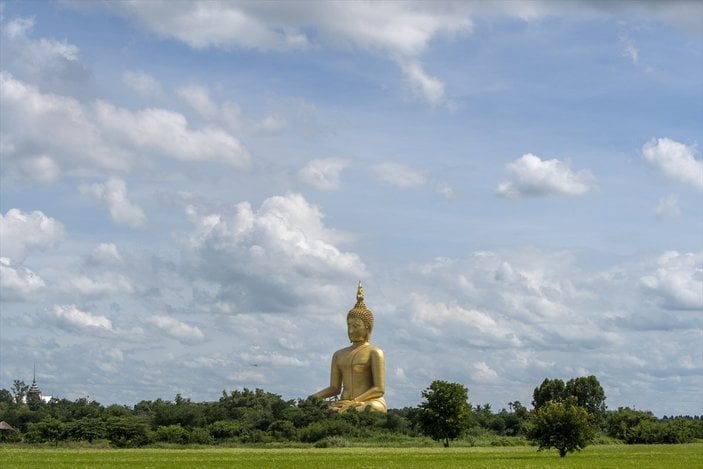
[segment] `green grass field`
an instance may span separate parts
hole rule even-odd
[[[703,443],[681,445],[614,445],[592,446],[561,459],[555,451],[538,452],[532,447],[458,448],[368,448],[292,449],[211,448],[193,449],[78,449],[60,448],[0,447],[0,465],[3,469],[18,468],[152,468],[286,468],[436,468],[459,467],[484,468],[639,468],[673,469],[678,468],[703,468]]]

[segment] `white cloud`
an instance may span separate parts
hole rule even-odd
[[[35,24],[34,18],[25,18],[19,17],[2,24],[1,30],[3,47],[3,62],[8,61],[33,76],[50,71],[56,72],[65,66],[65,62],[76,62],[79,58],[79,51],[78,47],[65,41],[58,41],[44,38],[36,40],[31,37]]]
[[[34,87],[15,79],[3,71],[0,75],[0,96],[4,105],[0,108],[0,118],[3,123],[0,134],[3,163],[2,173],[37,181],[51,181],[64,171],[83,176],[128,171],[141,159],[152,157],[171,158],[186,162],[212,162],[240,168],[248,166],[251,157],[246,149],[235,137],[217,127],[191,129],[184,115],[163,109],[151,108],[134,112],[117,107],[105,101],[98,101],[86,106],[74,98],[53,94],[44,94]]]
[[[320,191],[327,191],[338,190],[340,183],[340,172],[350,163],[345,158],[334,158],[316,159],[312,160],[303,168],[298,172],[298,176],[303,182]]]
[[[209,92],[205,87],[197,85],[190,85],[182,87],[177,90],[177,94],[191,107],[202,116],[208,118],[213,119],[219,114],[219,110],[216,104],[210,99]]]
[[[279,115],[270,115],[258,120],[245,116],[237,104],[230,101],[225,101],[220,107],[210,96],[210,92],[206,87],[194,84],[178,88],[177,93],[183,100],[202,117],[212,122],[216,122],[230,129],[237,131],[271,133],[279,131],[287,126],[286,119]]]
[[[658,297],[666,308],[673,309],[685,309],[698,310],[703,309],[703,253],[688,253],[684,254],[674,251],[663,253],[658,259],[656,270],[650,274],[642,277],[641,282],[646,289]]]
[[[677,196],[673,195],[668,196],[660,199],[655,209],[656,215],[660,217],[676,217],[681,215],[681,210],[679,206]]]
[[[456,339],[460,339],[474,345],[485,346],[491,343],[493,347],[501,343],[505,344],[504,327],[499,325],[489,314],[473,309],[467,309],[461,306],[442,302],[432,302],[426,297],[416,294],[411,294],[409,308],[411,313],[410,320],[428,331],[432,336]]]
[[[65,235],[64,227],[59,221],[47,216],[40,211],[26,213],[14,208],[8,210],[4,217],[0,212],[0,252],[3,257],[8,257],[15,261],[21,262],[30,251],[37,250],[42,251],[57,246],[63,239]]]
[[[135,288],[132,282],[128,278],[121,274],[107,271],[98,273],[91,277],[84,275],[76,275],[61,281],[59,286],[59,290],[66,293],[75,294],[92,297],[106,297],[124,294],[129,295],[135,293]]]
[[[145,226],[147,222],[147,218],[142,209],[128,200],[127,196],[126,183],[120,179],[110,179],[103,184],[96,183],[90,184],[83,184],[79,186],[79,190],[83,194],[91,195],[100,200],[105,204],[109,211],[112,219],[117,225],[125,225],[135,228],[141,228]]]
[[[391,162],[387,162],[373,166],[372,171],[379,180],[385,183],[396,187],[407,188],[420,186],[426,184],[426,178],[423,173],[415,169],[405,165]]]
[[[624,35],[620,35],[620,43],[622,48],[622,52],[623,56],[629,58],[634,65],[638,65],[639,59],[639,52],[630,38]]]
[[[125,84],[142,96],[158,96],[161,92],[161,87],[157,80],[151,75],[145,72],[136,70],[130,70],[123,72],[122,79]]]
[[[286,355],[276,352],[268,352],[266,353],[254,353],[256,354],[248,353],[242,354],[242,360],[254,366],[262,366],[289,367],[300,367],[307,366],[310,364],[293,356]]]
[[[419,63],[414,61],[406,61],[401,63],[401,68],[409,82],[412,90],[419,96],[433,106],[437,106],[445,103],[444,83],[436,77],[428,75]]]
[[[420,64],[419,59],[432,40],[440,36],[452,37],[471,33],[473,28],[471,16],[501,13],[530,22],[551,15],[573,15],[585,13],[608,16],[623,12],[638,15],[647,19],[654,18],[700,32],[700,25],[693,20],[701,9],[697,4],[695,13],[690,11],[691,2],[687,2],[685,7],[679,4],[646,8],[636,5],[603,8],[600,3],[580,2],[574,5],[551,2],[373,2],[333,2],[315,3],[301,2],[271,3],[208,2],[202,3],[151,1],[148,5],[120,2],[108,4],[108,8],[133,19],[140,25],[162,37],[175,38],[195,48],[216,47],[227,49],[235,47],[264,50],[291,50],[322,46],[338,48],[355,48],[386,56],[397,63],[416,94],[432,106],[442,105],[453,106],[445,97],[443,81],[427,73]]]
[[[475,382],[482,383],[489,382],[497,380],[498,376],[497,372],[493,369],[484,361],[479,361],[471,365],[472,369],[471,376]]]
[[[118,265],[122,263],[122,258],[116,245],[112,243],[101,243],[92,252],[88,260],[91,264],[100,265]]]
[[[644,144],[642,151],[645,158],[649,163],[666,176],[674,180],[688,184],[703,192],[703,161],[695,158],[696,151],[694,146],[688,146],[672,140],[668,138],[658,138]]]
[[[456,195],[454,188],[450,185],[446,183],[438,183],[435,188],[436,192],[442,196],[447,199],[454,199]]]
[[[344,240],[344,235],[328,229],[322,224],[322,215],[317,207],[310,204],[298,193],[267,198],[256,213],[248,202],[242,202],[221,213],[203,213],[193,206],[188,207],[189,217],[194,225],[194,230],[187,239],[186,247],[191,271],[221,284],[220,297],[211,301],[240,302],[237,310],[248,307],[268,311],[277,311],[294,307],[302,301],[314,302],[336,292],[337,279],[361,278],[366,270],[357,254],[342,251],[334,245]],[[309,296],[312,289],[317,292],[316,298]],[[221,306],[222,311],[229,309]]]
[[[505,166],[510,180],[499,184],[496,192],[500,195],[513,198],[546,196],[553,195],[581,195],[591,190],[592,176],[588,171],[573,172],[568,165],[558,159],[544,160],[532,154],[525,154],[521,158]]]
[[[43,279],[30,270],[23,266],[13,264],[11,259],[4,257],[0,257],[0,290],[2,293],[2,301],[30,301],[36,299],[36,294],[42,290],[45,286]]]
[[[90,112],[78,101],[72,98],[54,94],[43,94],[34,87],[15,79],[3,71],[0,75],[0,96],[4,105],[0,108],[0,117],[3,123],[0,133],[3,142],[0,148],[4,162],[2,170],[4,174],[16,172],[16,176],[37,181],[53,180],[63,171],[123,170],[129,167],[129,157],[121,150],[111,149],[101,137],[101,132]],[[49,169],[48,174],[43,171]]]
[[[56,305],[52,310],[51,315],[57,322],[60,326],[70,329],[91,330],[97,330],[112,331],[113,327],[112,322],[104,316],[98,315],[94,315],[90,313],[82,311],[74,305]]]
[[[428,74],[420,66],[418,59],[431,40],[440,34],[453,35],[470,32],[472,27],[465,4],[444,3],[437,6],[420,3],[394,2],[377,2],[370,8],[368,4],[360,2],[344,2],[268,4],[226,3],[207,2],[198,4],[162,2],[155,1],[137,8],[130,4],[124,3],[110,5],[113,9],[133,18],[150,30],[164,37],[174,37],[195,48],[212,47],[230,48],[234,47],[279,50],[308,48],[311,44],[345,48],[352,47],[386,55],[399,64],[403,73],[419,96],[434,106],[444,104],[444,85],[441,80]],[[309,35],[309,29],[315,29],[315,35]]]
[[[199,342],[205,339],[205,335],[197,326],[193,326],[166,315],[155,315],[148,318],[147,321],[165,332],[172,337],[180,341],[187,343]]]
[[[107,139],[121,145],[127,144],[137,150],[153,152],[164,157],[169,157],[188,162],[199,162],[210,161],[245,168],[249,163],[250,156],[242,144],[235,138],[223,130],[215,127],[208,127],[196,130],[189,129],[186,118],[178,113],[162,109],[146,109],[135,112],[120,108],[104,101],[98,101],[94,107],[95,117]]]

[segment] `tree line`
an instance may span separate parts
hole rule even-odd
[[[672,417],[658,419],[651,412],[625,408],[607,411],[603,389],[594,375],[568,380],[546,379],[534,390],[531,410],[516,400],[507,407],[495,412],[489,404],[472,406],[469,402],[468,389],[460,384],[437,380],[421,393],[423,400],[418,406],[390,410],[386,413],[351,411],[341,414],[330,411],[326,402],[319,399],[284,400],[281,396],[260,389],[224,391],[217,401],[195,402],[178,394],[173,401],[160,399],[141,401],[133,406],[115,405],[104,406],[86,398],[74,400],[55,399],[45,402],[27,392],[27,385],[17,380],[12,390],[0,389],[0,420],[8,423],[17,431],[0,431],[0,439],[32,444],[76,441],[107,444],[116,447],[137,447],[154,444],[244,445],[291,444],[326,446],[344,446],[354,439],[390,444],[410,439],[430,437],[448,447],[452,440],[481,438],[489,444],[535,444],[541,449],[556,448],[563,457],[569,452],[581,449],[599,436],[629,443],[684,443],[703,438],[703,420],[699,417]]]

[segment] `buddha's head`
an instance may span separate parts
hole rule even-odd
[[[348,335],[351,342],[364,342],[369,340],[373,327],[374,319],[372,311],[368,309],[364,303],[364,297],[363,288],[360,281],[357,292],[357,301],[354,307],[348,312],[347,317]]]

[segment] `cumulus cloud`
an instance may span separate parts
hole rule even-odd
[[[15,173],[17,177],[38,181],[49,181],[55,179],[62,171],[125,170],[129,165],[129,158],[120,150],[110,148],[100,136],[101,131],[86,108],[76,99],[55,94],[43,94],[37,88],[16,79],[3,71],[0,75],[0,96],[4,105],[0,108],[0,117],[3,123],[0,134],[3,143],[0,148],[4,162],[1,174]]]
[[[3,257],[8,257],[15,261],[22,261],[29,252],[35,250],[42,251],[57,246],[63,239],[65,235],[64,227],[59,221],[47,216],[41,211],[24,212],[14,208],[7,211],[4,217],[0,212],[0,252]]]
[[[695,158],[696,150],[694,146],[688,146],[667,138],[658,138],[650,141],[644,144],[642,151],[645,159],[655,168],[669,178],[692,186],[698,190],[703,192],[703,161]]]
[[[570,196],[581,195],[589,191],[592,187],[592,175],[587,171],[573,172],[567,164],[557,159],[543,160],[534,154],[526,154],[517,160],[505,166],[510,180],[500,183],[496,190],[499,195],[512,198],[549,196],[554,195],[566,195]]]
[[[658,258],[656,270],[640,278],[643,287],[658,298],[666,308],[671,309],[698,310],[703,309],[703,253],[688,253],[682,254],[674,250],[663,254]]]
[[[200,342],[205,339],[205,335],[197,326],[193,326],[166,315],[155,315],[148,318],[147,321],[177,340],[186,343]]]
[[[3,71],[0,75],[0,96],[4,105],[0,108],[0,118],[3,123],[0,133],[2,144],[0,150],[3,161],[2,173],[37,181],[53,180],[64,172],[80,175],[93,175],[97,173],[127,172],[143,157],[158,157],[189,162],[212,162],[240,168],[247,167],[250,160],[249,152],[235,137],[218,127],[191,129],[184,115],[163,109],[151,108],[133,112],[113,105],[105,101],[96,101],[91,104],[84,104],[73,98],[51,93],[43,93],[36,88],[14,78]]]
[[[74,305],[56,305],[50,313],[51,318],[61,327],[70,330],[78,330],[87,331],[91,330],[112,332],[113,328],[112,321],[104,316],[96,315],[80,310]]]
[[[234,137],[220,128],[210,127],[194,130],[189,129],[187,119],[181,114],[163,109],[146,109],[134,112],[119,108],[105,101],[98,101],[94,107],[95,117],[105,135],[106,139],[131,146],[136,150],[146,151],[188,162],[198,162],[211,161],[243,168],[248,165],[250,157],[243,145]]]
[[[411,313],[410,320],[416,324],[426,328],[428,332],[436,337],[451,337],[455,339],[460,338],[467,344],[482,346],[499,346],[499,344],[507,344],[504,335],[504,328],[497,323],[490,315],[475,309],[468,309],[456,304],[449,304],[439,301],[432,301],[423,295],[411,294],[409,308]]]
[[[0,288],[2,301],[30,301],[36,298],[36,294],[45,287],[45,283],[43,279],[27,268],[21,265],[15,265],[10,258],[0,257]]]
[[[401,188],[407,188],[420,186],[426,184],[426,178],[423,172],[402,164],[390,162],[386,162],[373,166],[372,170],[377,179],[386,184]]]
[[[125,225],[135,228],[141,228],[145,226],[147,222],[147,218],[142,209],[128,200],[127,195],[126,183],[120,179],[110,179],[103,184],[96,183],[79,185],[79,189],[82,194],[91,195],[104,203],[109,211],[113,222],[119,225]]]
[[[334,244],[345,240],[346,236],[324,227],[322,214],[316,206],[309,204],[300,193],[267,198],[256,212],[247,201],[219,213],[205,212],[192,205],[186,211],[195,228],[185,241],[188,261],[199,275],[219,283],[221,287],[219,300],[226,300],[226,304],[234,304],[236,310],[246,307],[268,311],[286,310],[305,301],[316,301],[308,293],[315,289],[319,298],[336,293],[335,281],[339,279],[361,278],[366,269],[357,254],[342,251]]]
[[[143,71],[133,70],[129,70],[122,73],[122,81],[130,88],[142,96],[156,96],[161,94],[161,87],[157,80],[151,75]]]
[[[298,173],[298,177],[306,184],[320,191],[330,191],[338,189],[340,184],[340,175],[343,169],[349,164],[348,160],[341,158],[327,158],[323,159],[316,159],[312,160],[303,168]]]

